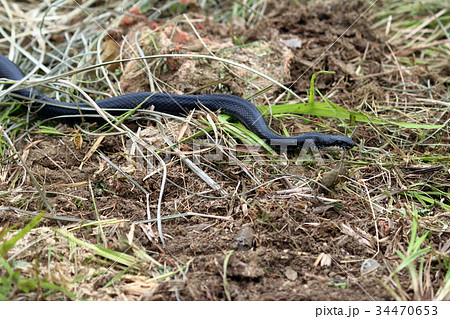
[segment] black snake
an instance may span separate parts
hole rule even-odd
[[[312,132],[290,137],[281,136],[271,131],[266,124],[260,111],[252,104],[246,100],[233,95],[224,94],[202,95],[181,95],[147,92],[138,92],[105,99],[96,102],[100,108],[106,110],[119,109],[123,111],[110,112],[116,116],[140,105],[143,109],[152,107],[156,111],[175,115],[186,114],[186,112],[204,107],[212,111],[221,111],[238,119],[251,131],[271,145],[277,147],[292,149],[301,148],[306,141],[312,142],[318,147],[327,147],[336,146],[349,149],[356,145],[349,137],[341,135],[330,135]],[[60,116],[71,116],[91,114],[96,114],[95,108],[86,103],[69,103],[57,101],[46,96],[33,88],[26,88],[13,91],[16,95],[27,98],[32,98],[36,101],[34,105],[39,107],[39,115],[45,118]],[[0,78],[18,81],[24,77],[23,73],[13,62],[0,54]]]

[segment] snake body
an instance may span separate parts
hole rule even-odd
[[[336,146],[348,149],[354,147],[355,143],[348,136],[338,135],[330,135],[312,132],[290,137],[281,136],[271,131],[265,122],[261,113],[255,106],[246,100],[236,96],[227,94],[199,95],[181,95],[147,92],[136,92],[96,101],[97,105],[104,110],[111,110],[112,114],[119,115],[140,105],[143,109],[152,107],[156,111],[169,114],[178,115],[185,114],[190,111],[202,108],[206,108],[213,112],[219,110],[234,117],[240,121],[251,131],[271,145],[282,148],[294,149],[302,147],[306,141],[313,142],[318,147],[329,147]],[[93,107],[86,103],[70,103],[57,101],[46,96],[33,88],[26,88],[13,91],[17,100],[23,100],[30,97],[35,101],[34,106],[39,107],[39,115],[45,118],[60,116],[72,116],[92,114],[98,113]],[[0,54],[0,78],[18,81],[24,78],[24,74],[14,63]],[[117,108],[121,111],[112,111]]]

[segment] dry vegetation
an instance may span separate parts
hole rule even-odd
[[[229,116],[201,111],[182,119],[142,109],[117,120],[104,114],[100,119],[68,124],[38,118],[26,104],[15,102],[7,84],[0,91],[2,102],[0,133],[0,300],[450,300],[450,129],[449,62],[450,50],[450,13],[444,1],[425,0],[415,3],[388,0],[373,5],[368,1],[222,1],[206,0],[152,1],[0,1],[0,53],[13,59],[29,77],[22,85],[37,86],[50,97],[67,101],[102,98],[137,91],[157,91],[185,94],[230,93],[248,98],[262,109],[275,132],[292,135],[310,131],[349,135],[359,146],[349,151],[322,150],[320,156],[278,155]]]

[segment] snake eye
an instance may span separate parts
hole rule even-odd
[[[350,149],[354,147],[356,145],[350,138],[342,136],[341,139],[336,139],[334,142],[334,146],[337,146],[346,149]]]
[[[335,146],[341,147],[345,147],[346,143],[342,140],[336,140],[335,142]]]

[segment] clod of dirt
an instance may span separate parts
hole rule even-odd
[[[148,60],[144,63],[140,60],[130,61],[125,65],[120,81],[122,90],[126,93],[150,90],[149,79],[149,70],[151,70],[162,83],[170,83],[170,87],[162,89],[174,93],[191,93],[200,90],[202,94],[221,93],[230,93],[240,96],[249,95],[248,86],[244,85],[248,80],[255,91],[271,86],[272,82],[262,77],[258,76],[252,71],[234,67],[226,63],[211,59],[202,59],[185,56],[172,56],[162,59]],[[241,46],[236,46],[229,36],[222,38],[214,38],[214,34],[206,34],[207,38],[198,39],[190,29],[172,26],[170,25],[162,29],[153,30],[150,26],[140,25],[132,32],[128,33],[127,38],[134,39],[138,32],[140,46],[145,55],[178,54],[189,54],[193,55],[206,54],[213,52],[216,57],[234,61],[249,66],[253,70],[270,75],[273,80],[283,83],[290,80],[289,65],[294,56],[291,49],[285,44],[261,40]],[[128,46],[132,41],[125,41],[123,45]],[[129,52],[138,52],[134,48]],[[263,102],[262,97],[256,100]]]
[[[234,249],[240,251],[250,250],[253,247],[254,243],[254,233],[253,229],[249,227],[245,227],[238,232],[232,244],[232,249]]]
[[[262,277],[264,274],[264,270],[258,266],[255,261],[250,261],[246,263],[242,261],[235,257],[230,258],[230,263],[228,267],[228,274],[233,277],[236,277],[250,279],[256,279]]]
[[[329,188],[335,186],[340,180],[340,176],[346,175],[348,174],[348,170],[344,166],[340,165],[339,166],[324,174],[322,180],[321,184],[327,188]]]

